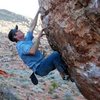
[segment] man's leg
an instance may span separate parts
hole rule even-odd
[[[64,67],[64,65],[62,61],[59,53],[55,51],[56,52],[54,52],[49,56],[43,60],[37,69],[36,74],[41,75],[39,76],[44,76],[48,74],[48,73],[56,68],[57,68],[57,69],[60,73],[63,78],[65,74],[63,67]]]
[[[63,60],[62,61],[61,56],[57,51],[56,53],[56,58],[54,59],[54,63],[61,76],[64,80],[68,79],[69,75],[67,68],[69,66],[65,65],[65,64]]]
[[[41,62],[36,71],[36,75],[37,74],[41,76],[46,76],[47,74],[55,69],[56,69],[54,64],[53,61],[55,57],[55,55],[53,53],[50,55]]]

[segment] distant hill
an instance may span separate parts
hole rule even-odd
[[[24,16],[14,13],[4,9],[0,9],[0,20],[2,20],[14,22],[26,22],[28,24],[31,19],[32,18],[28,18]]]

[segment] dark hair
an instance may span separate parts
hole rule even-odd
[[[10,41],[15,42],[17,42],[17,40],[13,37],[17,34],[15,34],[18,30],[18,26],[17,24],[13,30],[12,28],[8,34],[8,37]]]

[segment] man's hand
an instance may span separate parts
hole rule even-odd
[[[42,29],[38,36],[38,38],[40,38],[44,35],[46,34],[43,34],[44,29]]]
[[[45,14],[46,10],[42,7],[40,7],[38,11],[39,13],[44,14]]]

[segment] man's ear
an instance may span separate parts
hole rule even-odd
[[[14,36],[14,39],[16,39],[16,36]]]
[[[18,40],[16,35],[15,37],[14,35],[14,39],[17,40]]]

